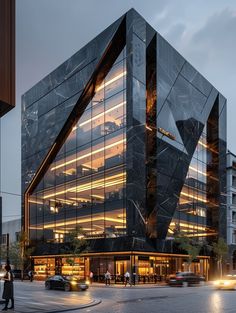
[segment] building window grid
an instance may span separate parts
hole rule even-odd
[[[52,227],[55,234],[57,234],[57,222],[56,220],[57,214],[54,214],[52,219],[50,220],[52,221],[54,226]],[[40,206],[36,208],[38,213],[36,216],[35,224],[38,225],[39,219],[38,221],[38,217],[40,214]],[[92,208],[93,204],[92,202],[91,209],[91,214],[90,216],[91,224],[93,220],[93,215]],[[55,178],[55,180],[54,195],[57,191],[57,182]],[[76,225],[79,218],[77,214],[79,210],[77,206],[76,215]],[[104,231],[105,229],[105,222],[106,224],[105,217],[105,204],[104,206],[104,222],[103,220],[104,226]],[[46,193],[45,194],[46,189],[44,187],[46,186],[43,186],[43,197],[44,197]],[[124,206],[123,209],[123,225],[122,223],[123,227],[125,222],[124,217]],[[66,144],[64,149],[63,147],[64,152],[62,153],[64,156],[64,160],[66,156],[65,152]],[[123,138],[125,135],[124,133],[125,129],[125,123],[123,126]],[[122,87],[122,92],[125,98],[125,91]],[[103,146],[105,149],[105,136],[103,142]],[[66,211],[64,211],[64,221],[66,218]],[[41,224],[44,225],[46,221],[44,219]],[[105,179],[105,171],[103,171],[103,176]],[[56,204],[56,196],[54,196],[54,201]],[[126,105],[124,105],[123,107],[125,111],[126,109]],[[66,166],[64,166],[63,168],[65,172],[66,170]],[[76,199],[78,194],[76,187]],[[41,237],[38,232],[37,237],[37,238]],[[54,170],[53,176],[54,174],[54,179],[56,174]],[[37,203],[37,192],[35,196]],[[45,207],[47,207],[45,204],[44,208],[44,212],[46,211]],[[63,183],[65,187],[65,178],[63,182]],[[121,61],[124,65],[124,61],[125,60]],[[91,146],[93,143],[93,141],[91,141]],[[103,193],[104,195],[105,193],[105,188]],[[46,234],[44,239],[46,240]],[[50,208],[49,210],[49,215],[50,213]],[[105,114],[102,116],[105,117]],[[92,228],[92,224],[91,225],[91,230]],[[92,137],[92,133],[91,131],[91,135]],[[55,160],[59,158],[57,156],[57,158]],[[65,197],[64,195],[64,199],[65,201]],[[124,200],[123,198],[123,202],[124,204]],[[67,231],[66,228],[65,231]],[[62,238],[62,236],[59,237]],[[105,156],[105,151],[104,154]],[[92,180],[92,175],[91,178]],[[124,189],[123,187],[122,190]]]
[[[178,228],[182,231],[187,234],[187,233],[200,237],[202,232],[202,237],[205,237],[206,233],[202,228],[206,228],[206,224],[200,223],[199,217],[206,217],[206,187],[203,186],[206,185],[206,155],[207,151],[206,146],[206,126],[204,131],[199,140],[199,142],[193,156],[190,166],[182,192],[186,190],[186,195],[182,193],[180,196],[178,207],[179,215],[178,220],[176,220],[177,215],[172,220],[171,225],[179,225]],[[189,203],[187,210],[182,208],[184,207],[181,204],[182,199]],[[186,221],[181,220],[181,211],[186,213]],[[193,225],[191,222],[191,215],[195,216],[195,222]],[[204,202],[201,200],[205,200]]]

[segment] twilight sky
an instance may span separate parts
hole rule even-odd
[[[1,120],[2,128],[2,170],[1,175],[4,212],[4,220],[20,216],[20,168],[21,164],[20,155],[20,119],[21,95],[50,72],[67,59],[128,10],[133,7],[199,71],[228,99],[228,148],[236,154],[236,141],[234,137],[236,126],[234,121],[236,114],[236,94],[234,90],[236,86],[236,0],[201,0],[195,1],[181,0],[57,0],[16,0],[17,7],[16,18],[16,63],[17,85],[17,107]]]

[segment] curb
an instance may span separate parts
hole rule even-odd
[[[124,285],[119,286],[113,285],[115,286],[111,285],[110,286],[100,285],[102,286],[98,285],[94,286],[93,285],[91,286],[90,284],[90,288],[96,288],[113,289],[136,289],[134,290],[143,289],[152,289],[165,288],[169,287],[168,285],[156,286],[139,286],[137,285],[133,286],[135,285],[125,287]]]
[[[82,305],[78,307],[71,308],[59,310],[58,309],[56,310],[48,311],[44,311],[44,313],[57,313],[66,312],[78,310],[86,308],[95,306],[101,303],[103,301],[100,299],[93,299],[92,301],[86,304]]]
[[[58,309],[47,311],[34,310],[34,313],[40,312],[47,313],[58,313],[74,311],[83,309],[95,306],[101,303],[103,301],[100,299],[94,299],[92,300],[86,304],[83,304],[83,305],[71,308]],[[24,312],[20,310],[18,311],[15,307],[15,312]]]

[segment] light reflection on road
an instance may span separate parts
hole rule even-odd
[[[220,313],[224,312],[223,311],[223,305],[222,301],[223,299],[221,295],[220,297],[219,291],[214,291],[209,297],[209,312]]]

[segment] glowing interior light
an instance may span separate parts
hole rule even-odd
[[[96,89],[96,93],[97,92],[101,90],[105,87],[106,87],[119,79],[126,75],[127,72],[125,71],[121,73],[109,80],[105,83],[103,83]]]
[[[206,231],[206,227],[197,225],[184,223],[181,222],[177,224],[181,227],[184,227],[189,229],[204,230]],[[172,227],[176,227],[176,223],[175,222],[171,222],[170,225]]]
[[[109,177],[105,178],[105,180],[103,179],[99,179],[92,182],[86,183],[75,187],[69,188],[65,190],[60,191],[50,194],[44,196],[43,199],[47,199],[53,196],[55,196],[63,194],[69,192],[80,192],[88,190],[95,188],[102,187],[107,187],[117,185],[123,183],[125,180],[125,173],[122,172],[122,173]]]
[[[198,143],[199,144],[206,148],[208,148],[207,144],[206,144],[199,140]]]
[[[57,169],[61,168],[65,166],[73,163],[80,160],[95,154],[103,151],[118,145],[122,143],[126,142],[126,138],[119,141],[113,143],[104,147],[98,149],[86,154],[63,163],[51,168],[51,171],[53,171]]]
[[[207,174],[206,173],[199,170],[191,166],[189,166],[189,170],[190,169],[205,176],[207,176]]]
[[[108,109],[101,113],[83,122],[78,125],[78,127],[76,126],[73,127],[72,131],[74,131],[79,127],[81,127],[103,116],[108,113],[112,112],[113,110],[118,109],[118,108],[124,106],[122,105],[126,104],[126,101],[122,102],[109,109]]]
[[[194,194],[189,194],[182,191],[181,194],[182,195],[186,196],[190,198],[195,199],[202,202],[206,203],[207,201],[207,200],[201,197],[193,195]]]
[[[73,225],[77,223],[78,224],[82,223],[91,222],[91,218],[80,218],[82,219],[72,220],[68,220],[64,222],[57,222],[56,225],[57,227],[69,225]],[[93,222],[100,221],[116,222],[117,223],[124,224],[124,222],[123,220],[109,217],[97,216],[99,217],[93,217],[92,220]],[[44,225],[44,229],[50,228],[54,228],[55,227],[55,223],[52,223]]]

